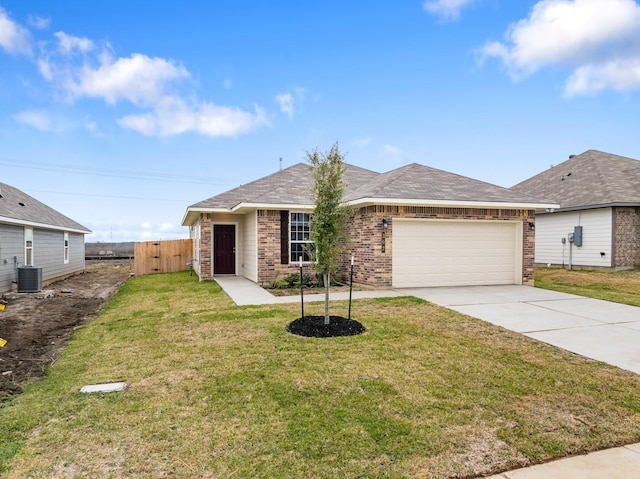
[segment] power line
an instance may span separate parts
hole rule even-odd
[[[0,165],[5,165],[33,170],[35,169],[39,170],[90,175],[104,177],[109,177],[135,179],[150,181],[156,181],[173,182],[195,184],[227,184],[238,185],[244,182],[239,179],[179,175],[171,173],[158,173],[134,171],[130,170],[83,167],[68,165],[61,165],[23,161],[18,161],[0,158]]]
[[[179,200],[163,198],[135,197],[125,196],[109,195],[105,195],[85,193],[77,193],[63,192],[43,190],[27,190],[28,193],[44,193],[65,195],[90,197],[107,198],[121,199],[140,200],[159,201],[164,202],[175,202],[191,204],[196,203],[198,200],[193,201],[189,200]]]

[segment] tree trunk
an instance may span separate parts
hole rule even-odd
[[[325,297],[324,320],[324,324],[326,325],[330,324],[329,307],[329,300],[330,292],[329,294],[330,282],[330,273],[327,272],[323,274],[323,278],[325,287]]]

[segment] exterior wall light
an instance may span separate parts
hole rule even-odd
[[[386,219],[382,219],[382,224],[383,228],[381,238],[381,251],[382,253],[386,252],[386,230],[388,227],[388,222]]]
[[[531,231],[534,231],[535,229],[535,223],[531,222],[528,222],[528,225]]]

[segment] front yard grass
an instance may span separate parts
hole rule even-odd
[[[107,478],[231,478],[453,478],[476,477],[564,456],[640,441],[640,376],[580,357],[411,297],[354,301],[352,313],[369,331],[359,336],[325,339],[304,338],[285,333],[287,323],[298,317],[298,304],[235,307],[216,284],[178,273],[131,278],[96,320],[79,330],[44,379],[30,385],[26,392],[0,407],[0,473],[6,478]],[[127,380],[131,387],[124,392],[101,395],[79,395],[81,385]],[[322,303],[304,305],[309,314],[322,314]],[[332,314],[342,314],[348,304],[334,301]]]
[[[540,267],[535,270],[535,286],[542,288],[599,299],[636,306],[640,306],[640,269],[620,271],[616,272],[585,270],[571,270]]]

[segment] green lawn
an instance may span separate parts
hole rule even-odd
[[[354,301],[353,316],[369,329],[361,336],[314,340],[286,334],[285,325],[298,316],[298,304],[236,308],[216,284],[182,273],[131,278],[98,318],[77,332],[62,357],[51,367],[45,379],[34,383],[0,410],[0,471],[5,478],[160,478],[320,478],[422,478],[473,477],[577,453],[640,441],[640,376],[576,356],[411,297]],[[124,392],[105,395],[80,395],[81,385],[125,380],[132,386]],[[334,301],[332,314],[346,314],[347,303]],[[304,306],[307,314],[321,314],[322,303]]]
[[[536,268],[535,277],[535,287],[554,290],[562,292],[627,304],[640,307],[640,269],[620,271],[616,272],[585,270],[570,270],[555,268]]]

